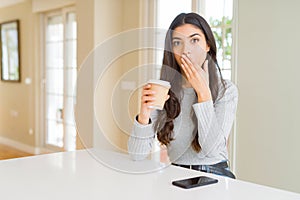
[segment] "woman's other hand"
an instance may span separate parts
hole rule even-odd
[[[138,122],[145,125],[149,123],[150,115],[153,108],[150,107],[154,105],[155,95],[154,97],[155,91],[151,90],[151,84],[148,84],[143,87],[141,99],[141,107],[140,112],[138,116]]]
[[[187,79],[192,86],[195,90],[197,94],[198,98],[198,102],[204,102],[212,99],[211,94],[211,92],[209,86],[209,79],[208,66],[208,62],[209,61],[205,60],[203,66],[203,70],[200,65],[194,65],[190,59],[190,58],[183,54],[181,58],[182,63],[181,66],[185,74]]]

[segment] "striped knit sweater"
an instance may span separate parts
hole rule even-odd
[[[173,139],[167,147],[170,162],[178,164],[193,165],[205,165],[214,164],[228,159],[227,142],[236,113],[238,98],[238,91],[235,85],[231,82],[227,80],[226,83],[226,91],[222,97],[223,91],[221,90],[215,102],[211,100],[206,102],[198,103],[196,95],[193,88],[183,88],[183,96],[181,102],[181,112],[178,117],[174,120],[174,128]],[[153,125],[157,117],[157,112],[153,111],[151,118],[152,123],[145,125],[140,124],[135,119],[132,132],[128,142],[128,151],[133,160],[143,160],[150,154],[155,136]],[[198,153],[193,150],[191,143],[194,137],[193,134],[195,128],[198,128],[198,140],[202,150]],[[193,116],[197,118],[197,123],[194,123]]]

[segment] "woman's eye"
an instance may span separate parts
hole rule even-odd
[[[173,41],[173,46],[179,46],[180,45],[180,41]]]
[[[197,38],[193,38],[192,41],[192,43],[198,43],[199,41],[199,39]]]

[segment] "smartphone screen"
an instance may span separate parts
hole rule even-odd
[[[219,181],[216,179],[204,176],[199,176],[197,177],[190,178],[186,179],[178,180],[172,182],[173,185],[188,189],[189,188],[191,188],[201,186],[207,185],[215,183],[216,183]]]

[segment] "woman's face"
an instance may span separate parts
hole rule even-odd
[[[182,63],[181,58],[184,54],[190,59],[193,64],[201,67],[204,62],[206,58],[206,55],[209,50],[209,46],[207,44],[205,36],[201,30],[197,27],[193,25],[189,24],[184,24],[174,29],[174,31],[172,37],[172,48],[175,58],[176,62],[181,66]]]

